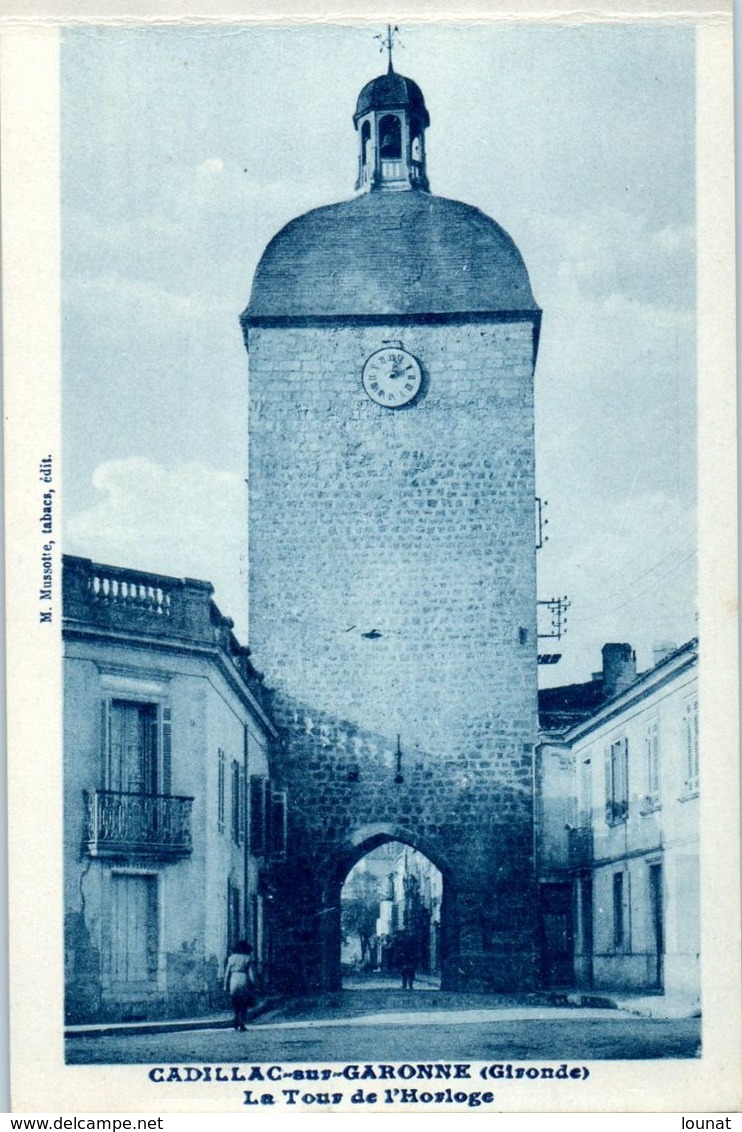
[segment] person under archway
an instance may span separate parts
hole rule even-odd
[[[394,950],[395,965],[399,971],[402,982],[402,989],[413,990],[417,966],[419,960],[417,942],[412,932],[401,932],[395,941]]]

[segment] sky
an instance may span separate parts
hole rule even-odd
[[[238,320],[249,299],[252,276],[265,244],[280,227],[306,210],[352,196],[356,169],[355,98],[364,83],[386,68],[370,25],[297,27],[79,28],[64,32],[62,54],[63,440],[65,551],[110,564],[211,580],[219,606],[247,640],[247,361]],[[536,373],[537,492],[547,502],[548,540],[538,552],[539,598],[569,597],[567,633],[560,641],[543,639],[539,651],[561,653],[560,663],[540,669],[543,685],[589,679],[606,641],[629,641],[646,669],[659,642],[682,643],[696,634],[695,245],[694,33],[691,27],[485,25],[404,26],[394,66],[421,84],[432,121],[425,144],[431,191],[482,208],[510,233],[523,254],[543,319]]]

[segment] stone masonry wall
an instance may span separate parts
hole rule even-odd
[[[349,866],[384,836],[397,836],[425,852],[444,873],[444,979],[447,985],[526,986],[534,979],[532,759],[537,730],[533,416],[533,328],[530,322],[468,324],[254,328],[250,332],[250,641],[257,664],[274,694],[273,708],[283,731],[282,772],[289,790],[289,861],[275,888],[287,970],[297,986],[334,985],[339,977],[338,889]],[[360,374],[366,357],[388,343],[401,344],[423,365],[423,390],[412,405],[391,411],[372,402],[363,391]],[[397,735],[402,749],[402,782],[395,781]]]

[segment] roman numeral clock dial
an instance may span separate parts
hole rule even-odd
[[[388,408],[398,408],[407,404],[416,396],[420,388],[422,377],[420,364],[415,357],[403,349],[386,347],[373,353],[364,364],[362,375],[363,386],[368,396],[376,403]]]

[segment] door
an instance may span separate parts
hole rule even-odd
[[[144,990],[156,980],[158,963],[158,922],[157,877],[144,875],[121,875],[113,874],[111,878],[112,891],[111,974],[113,984],[123,990]]]
[[[235,944],[242,938],[241,891],[232,881],[228,879],[227,906],[227,947],[229,951],[233,950]]]
[[[593,983],[593,881],[592,874],[581,875],[579,880],[580,896],[582,969],[586,987],[592,987]]]
[[[571,884],[543,884],[541,891],[542,979],[546,987],[571,986],[573,982],[573,946],[572,891]]]
[[[662,990],[664,983],[664,932],[662,864],[651,864],[649,868],[649,882],[650,912],[653,936],[654,952],[654,985],[657,990]]]

